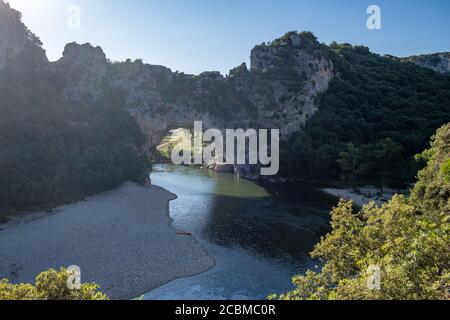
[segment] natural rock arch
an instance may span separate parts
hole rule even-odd
[[[256,46],[251,53],[251,69],[244,64],[234,69],[225,77],[217,72],[205,72],[199,75],[188,75],[172,71],[166,67],[143,64],[141,60],[121,62],[110,62],[100,47],[94,47],[89,44],[80,45],[73,43],[67,45],[60,60],[52,64],[52,69],[59,77],[64,79],[64,93],[67,99],[80,102],[97,99],[106,89],[122,90],[126,96],[124,106],[136,119],[148,139],[148,145],[144,146],[149,151],[172,128],[191,126],[196,121],[203,121],[205,128],[269,128],[280,129],[283,138],[299,129],[317,110],[316,97],[328,89],[329,82],[334,76],[333,63],[323,53],[323,48],[312,34],[291,32],[271,43]]]

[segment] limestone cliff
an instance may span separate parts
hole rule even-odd
[[[450,52],[444,52],[442,53],[429,54],[423,55],[413,56],[403,59],[403,60],[414,63],[420,66],[431,69],[437,72],[445,74],[450,74]]]

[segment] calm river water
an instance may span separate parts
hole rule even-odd
[[[252,182],[226,174],[220,174],[199,169],[169,165],[155,165],[151,175],[152,183],[162,187],[177,195],[177,199],[170,203],[170,211],[174,227],[192,233],[195,238],[216,262],[216,266],[209,271],[192,277],[175,280],[146,294],[144,299],[187,299],[191,300],[202,299],[263,299],[273,293],[285,292],[292,289],[291,277],[308,269],[316,268],[317,262],[311,260],[308,254],[323,234],[328,231],[329,219],[329,212],[336,200],[311,187],[295,185],[286,185],[281,188],[264,188]]]

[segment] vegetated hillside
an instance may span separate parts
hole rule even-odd
[[[425,168],[419,172],[417,181],[410,198],[396,195],[387,203],[380,207],[372,203],[355,213],[352,202],[342,200],[332,213],[332,232],[323,238],[312,253],[313,257],[321,260],[323,266],[322,270],[309,271],[304,275],[294,277],[295,290],[289,293],[272,297],[289,300],[449,300],[450,296],[450,160],[450,123],[441,127],[432,138],[431,147],[420,155],[426,163]]]
[[[417,165],[413,160],[414,156],[426,147],[428,139],[439,126],[450,121],[450,77],[435,72],[409,63],[405,63],[394,57],[373,54],[365,47],[334,43],[326,50],[334,64],[336,75],[330,83],[329,89],[317,100],[319,110],[303,129],[292,135],[283,148],[282,167],[284,175],[313,180],[326,181],[337,180],[341,178],[350,183],[373,183],[400,186],[413,180]]]
[[[126,95],[112,87],[105,91],[96,104],[86,104],[78,105],[70,104],[63,98],[58,78],[52,73],[40,41],[20,21],[20,13],[12,9],[2,1],[0,1],[0,152],[0,213],[4,214],[36,206],[49,206],[75,200],[91,194],[113,188],[128,180],[144,182],[147,163],[139,148],[146,142],[134,118],[121,108]]]
[[[315,98],[326,90],[333,75],[333,67],[331,61],[320,55],[315,54],[321,46],[310,33],[291,33],[276,44],[264,44],[256,47],[252,52],[252,66],[250,70],[244,64],[232,70],[226,78],[218,72],[205,72],[198,75],[189,75],[171,70],[164,67],[145,64],[141,61],[109,62],[100,47],[94,47],[89,44],[80,45],[73,43],[66,45],[62,59],[52,64],[52,68],[64,84],[64,95],[71,101],[91,102],[97,100],[99,93],[103,93],[105,85],[113,85],[121,88],[129,94],[124,108],[136,117],[143,131],[147,135],[150,149],[160,142],[170,129],[192,125],[194,121],[204,121],[204,128],[278,128],[286,136],[300,128],[316,111]]]

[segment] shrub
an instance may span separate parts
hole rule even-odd
[[[358,212],[354,211],[352,202],[342,200],[332,213],[332,232],[323,238],[312,253],[313,257],[321,260],[325,267],[319,272],[309,272],[302,276],[296,276],[293,280],[296,287],[294,291],[270,298],[290,300],[299,300],[383,299],[409,300],[450,299],[450,182],[442,177],[441,169],[446,173],[450,157],[450,123],[441,128],[433,138],[431,146],[422,156],[427,159],[427,167],[419,172],[419,179],[410,198],[395,196],[386,204],[381,207],[371,203]],[[381,272],[380,288],[374,289],[367,285],[370,278],[368,272],[371,266],[377,266]]]
[[[450,159],[442,166],[441,170],[447,182],[450,182]]]

